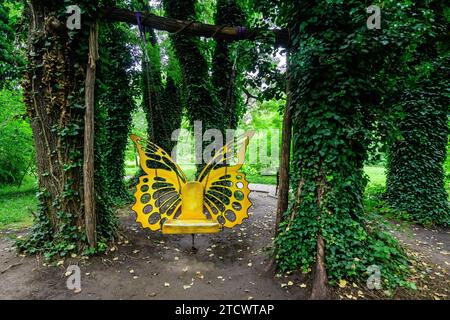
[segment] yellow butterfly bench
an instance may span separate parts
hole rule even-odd
[[[139,154],[140,165],[145,174],[140,177],[134,196],[136,201],[132,208],[137,216],[136,221],[140,223],[143,228],[148,228],[154,231],[160,230],[165,234],[183,234],[216,233],[225,228],[231,228],[239,224],[248,217],[247,211],[252,205],[248,197],[250,192],[244,172],[239,171],[242,166],[248,141],[252,133],[245,133],[240,139],[238,145],[238,163],[230,166],[228,161],[231,154],[230,143],[224,146],[203,169],[195,181],[188,182],[186,177],[181,169],[164,150],[152,142],[147,142],[144,148],[139,142],[141,138],[131,135]]]

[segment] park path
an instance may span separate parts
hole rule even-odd
[[[11,267],[0,275],[0,299],[217,299],[222,300],[245,299],[305,299],[309,290],[304,274],[274,275],[265,272],[272,241],[275,210],[275,200],[267,192],[254,190],[250,196],[253,206],[249,213],[249,218],[241,225],[213,235],[197,235],[195,242],[198,252],[191,253],[191,235],[165,235],[141,229],[136,223],[134,215],[128,207],[120,211],[121,232],[122,238],[105,254],[88,259],[70,258],[60,262],[58,266],[49,266],[37,257],[25,257],[17,256],[11,240],[0,239],[0,270]],[[66,268],[71,264],[79,264],[82,274],[82,291],[76,294],[66,288]]]
[[[121,238],[106,254],[87,259],[69,258],[54,265],[48,265],[40,257],[26,257],[17,254],[12,237],[23,235],[25,231],[1,231],[0,236],[0,299],[216,299],[220,300],[237,299],[305,299],[309,296],[310,285],[308,277],[299,272],[274,276],[266,271],[272,241],[276,202],[275,186],[251,184],[251,200],[254,205],[249,213],[249,219],[236,228],[211,235],[200,235],[195,238],[198,252],[194,254],[190,251],[191,239],[189,235],[164,235],[143,230],[136,224],[134,215],[128,207],[120,209]],[[410,253],[418,260],[420,288],[415,292],[399,292],[396,297],[401,299],[418,298],[450,299],[450,280],[449,273],[450,230],[439,229],[431,230],[416,226],[408,226],[404,229],[397,228],[392,230],[393,234],[410,249]],[[348,287],[336,290],[333,296],[338,299],[381,298],[380,294],[370,292],[363,287]],[[79,264],[82,274],[82,291],[76,294],[66,288],[66,268],[71,264]]]

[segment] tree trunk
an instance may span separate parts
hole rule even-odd
[[[319,234],[317,238],[317,249],[315,269],[314,268],[313,279],[312,290],[310,298],[312,300],[321,300],[327,298],[327,284],[328,282],[326,269],[325,264],[325,243],[323,237]]]
[[[83,194],[81,167],[74,164],[81,160],[79,151],[83,144],[82,124],[83,112],[82,108],[71,108],[70,104],[83,104],[84,98],[79,91],[84,82],[84,72],[74,52],[67,44],[69,40],[66,32],[54,29],[56,12],[50,10],[40,1],[29,2],[31,15],[29,38],[29,63],[24,82],[25,94],[25,100],[30,118],[36,152],[37,168],[42,205],[54,231],[59,231],[59,223],[64,219],[62,212],[71,214],[73,223],[79,227],[84,228],[84,219],[79,195]]]
[[[94,100],[96,61],[98,58],[98,24],[96,23],[91,27],[89,39],[89,57],[86,75],[85,88],[85,99],[86,107],[84,121],[85,119],[84,142],[84,163],[83,167],[84,191],[84,206],[85,214],[86,234],[88,242],[91,247],[96,247],[96,224],[94,175],[94,110],[95,98]]]
[[[93,140],[92,121],[93,92],[84,90],[86,80],[92,85],[94,81],[93,73],[85,74],[88,54],[86,47],[89,36],[88,29],[82,29],[69,35],[69,31],[62,22],[56,18],[64,7],[62,2],[47,2],[34,0],[29,2],[30,22],[28,48],[28,63],[24,81],[25,101],[30,120],[35,145],[39,191],[38,195],[39,201],[36,223],[29,238],[19,245],[20,249],[30,252],[45,252],[53,255],[59,252],[79,252],[85,247],[87,238],[91,244],[95,244],[95,227],[96,218],[94,214],[92,186],[94,182],[91,172],[86,172],[86,191],[83,187],[84,119],[86,105],[88,109],[87,119],[89,123],[86,136],[89,142]],[[87,151],[88,167],[93,170],[92,162],[93,150],[90,143]],[[84,214],[85,207],[84,200],[89,214]]]
[[[286,100],[285,109],[283,117],[282,137],[281,158],[279,168],[279,186],[276,217],[275,224],[275,235],[278,235],[279,231],[279,226],[282,216],[286,211],[288,207],[289,193],[289,174],[290,158],[291,146],[292,124],[291,91],[291,85],[292,81],[289,72],[289,53],[287,53],[287,66],[286,75],[287,79],[286,92]]]

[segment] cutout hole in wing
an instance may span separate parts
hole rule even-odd
[[[244,195],[242,191],[241,191],[238,190],[234,192],[234,197],[238,200],[240,201],[244,199]]]
[[[211,207],[215,206],[220,212],[223,212],[225,210],[225,206],[216,198],[209,193],[211,192],[208,192],[205,196],[205,198],[212,202],[212,206]],[[217,214],[216,212],[215,214]],[[213,211],[214,213],[214,210]]]
[[[160,212],[162,213],[166,213],[171,206],[176,202],[179,197],[178,194],[174,193],[174,195],[170,198],[166,200],[160,208]]]
[[[222,216],[218,216],[217,219],[218,223],[222,225],[225,224],[226,221],[224,217]]]
[[[154,224],[158,223],[160,221],[161,217],[159,213],[156,212],[152,214],[148,217],[148,220],[149,224],[153,225]]]
[[[147,193],[143,195],[142,196],[140,200],[142,204],[148,204],[146,203],[150,202],[151,198],[150,194]]]
[[[180,204],[181,200],[179,199],[177,199],[170,207],[167,211],[166,214],[167,216],[171,216],[174,212],[178,205]]]
[[[242,209],[242,205],[241,204],[237,202],[233,202],[232,204],[232,208],[237,211],[241,210]]]
[[[232,181],[228,180],[218,180],[220,181],[216,181],[211,184],[214,186],[219,186],[232,187],[233,184]]]
[[[216,190],[212,190],[212,189],[208,191],[208,194],[211,195],[216,198],[216,202],[220,202],[219,201],[225,204],[225,205],[229,205],[230,203],[230,201],[228,197],[223,193]],[[222,209],[221,211],[223,211]]]
[[[203,213],[207,219],[211,219],[211,217],[212,219],[211,214],[206,206],[204,206],[203,209]]]
[[[178,219],[178,218],[181,214],[181,206],[179,206],[174,215],[173,219]]]
[[[143,212],[146,214],[150,214],[148,213],[152,212],[153,208],[151,205],[147,205],[143,208]]]
[[[226,219],[230,221],[230,222],[234,222],[236,220],[236,216],[234,212],[230,210],[226,210],[224,214]]]

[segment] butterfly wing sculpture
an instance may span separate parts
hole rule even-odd
[[[140,165],[145,174],[140,177],[134,197],[136,201],[132,208],[137,214],[137,222],[141,223],[143,228],[148,228],[154,231],[159,230],[167,219],[175,217],[181,213],[181,190],[187,181],[185,175],[179,167],[164,150],[153,143],[147,142],[145,148],[138,142],[142,139],[137,136],[131,134],[131,139],[136,145],[139,155],[140,161]]]
[[[143,228],[148,228],[154,231],[162,229],[162,233],[209,233],[218,232],[222,227],[231,228],[249,217],[247,213],[252,204],[248,197],[250,192],[245,174],[239,171],[242,167],[248,142],[253,133],[248,132],[237,138],[236,148],[231,148],[235,145],[231,142],[220,149],[203,169],[196,180],[189,183],[181,169],[164,150],[149,141],[144,148],[139,142],[141,139],[133,134],[131,138],[136,145],[139,155],[141,167],[146,174],[139,178],[139,182],[134,196],[136,201],[132,208],[137,214],[137,222],[141,223]],[[235,149],[237,153],[237,163],[230,165],[231,161],[234,157]]]
[[[247,210],[252,206],[249,196],[250,191],[248,187],[248,182],[243,172],[239,171],[244,163],[246,149],[253,132],[248,132],[237,138],[234,149],[233,146],[233,141],[225,145],[210,161],[198,176],[198,181],[204,186],[204,204],[207,214],[220,223],[223,227],[230,228],[242,223],[243,219],[248,218]],[[235,151],[237,152],[237,163],[233,165],[229,165],[232,161]]]

